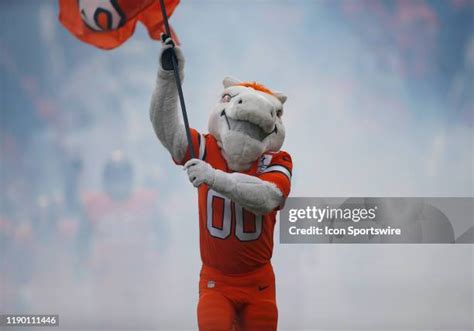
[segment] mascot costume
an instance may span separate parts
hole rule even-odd
[[[200,331],[220,330],[262,331],[276,330],[278,313],[275,296],[275,279],[270,261],[273,249],[273,234],[277,212],[283,205],[290,191],[292,170],[292,161],[289,154],[280,150],[285,138],[285,129],[282,121],[283,107],[286,97],[259,84],[251,82],[243,82],[227,77],[223,80],[224,89],[220,99],[209,117],[208,134],[202,134],[191,128],[192,145],[196,158],[192,158],[188,146],[185,127],[179,118],[178,99],[172,61],[177,60],[180,78],[182,77],[185,60],[180,49],[165,35],[160,56],[157,83],[151,100],[150,116],[156,135],[178,165],[183,165],[192,184],[198,188],[200,240],[200,249],[202,264],[199,286],[198,323]],[[176,59],[171,59],[174,50]]]

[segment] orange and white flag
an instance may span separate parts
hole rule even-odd
[[[106,50],[112,49],[118,47],[134,34],[136,25],[138,21],[145,25],[151,38],[159,40],[162,32],[164,32],[163,19],[160,4],[158,0],[59,0],[59,20],[69,31],[79,39],[84,42]],[[171,16],[174,10],[178,4],[180,0],[164,0],[168,17]],[[179,43],[177,37],[171,29],[175,42]]]

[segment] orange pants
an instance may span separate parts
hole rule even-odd
[[[235,275],[226,275],[215,269],[203,265],[200,275],[198,313],[198,323],[200,331],[276,331],[278,314],[275,296],[275,279],[272,267],[269,263],[250,273]]]

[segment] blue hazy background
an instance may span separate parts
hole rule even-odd
[[[60,313],[61,327],[74,329],[141,328],[168,330],[196,329],[195,313],[199,269],[197,193],[155,137],[147,114],[155,79],[160,43],[150,40],[140,25],[133,37],[118,49],[106,52],[80,42],[59,25],[57,1],[1,0],[0,5],[0,112],[1,174],[0,219],[0,312]],[[283,148],[294,157],[293,196],[473,196],[474,52],[474,2],[466,0],[410,1],[182,1],[170,21],[179,36],[186,59],[184,89],[191,126],[206,132],[208,114],[218,99],[224,75],[260,82],[288,94],[284,118],[288,134]],[[289,330],[358,329],[424,329],[469,330],[473,328],[473,245],[281,245],[275,240],[274,262],[277,279],[280,328]],[[154,210],[148,222],[161,224],[152,230],[154,244],[140,247],[147,259],[137,267],[107,268],[107,264],[123,257],[118,251],[100,252],[93,226],[85,227],[87,203],[103,194],[103,167],[112,154],[120,153],[134,168],[134,191],[152,197],[147,208]],[[93,249],[110,259],[98,271]],[[101,230],[106,235],[117,231],[113,222]],[[459,236],[465,229],[456,229]]]

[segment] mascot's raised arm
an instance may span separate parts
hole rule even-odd
[[[187,141],[185,128],[180,119],[178,108],[178,96],[171,61],[172,47],[176,56],[181,78],[185,61],[181,51],[169,38],[166,38],[160,55],[157,82],[152,98],[150,116],[156,135],[171,154],[176,164],[183,165],[192,184],[198,189],[200,232],[200,248],[203,265],[201,273],[198,321],[200,330],[230,330],[236,326],[241,330],[276,330],[277,322],[274,276],[270,261],[273,249],[273,234],[277,210],[282,207],[290,191],[292,170],[292,161],[289,154],[280,150],[285,138],[285,130],[282,119],[285,96],[254,82],[243,82],[230,78],[223,79],[224,89],[220,99],[209,117],[208,134],[201,134],[191,128],[192,141],[196,158],[191,159]]]

